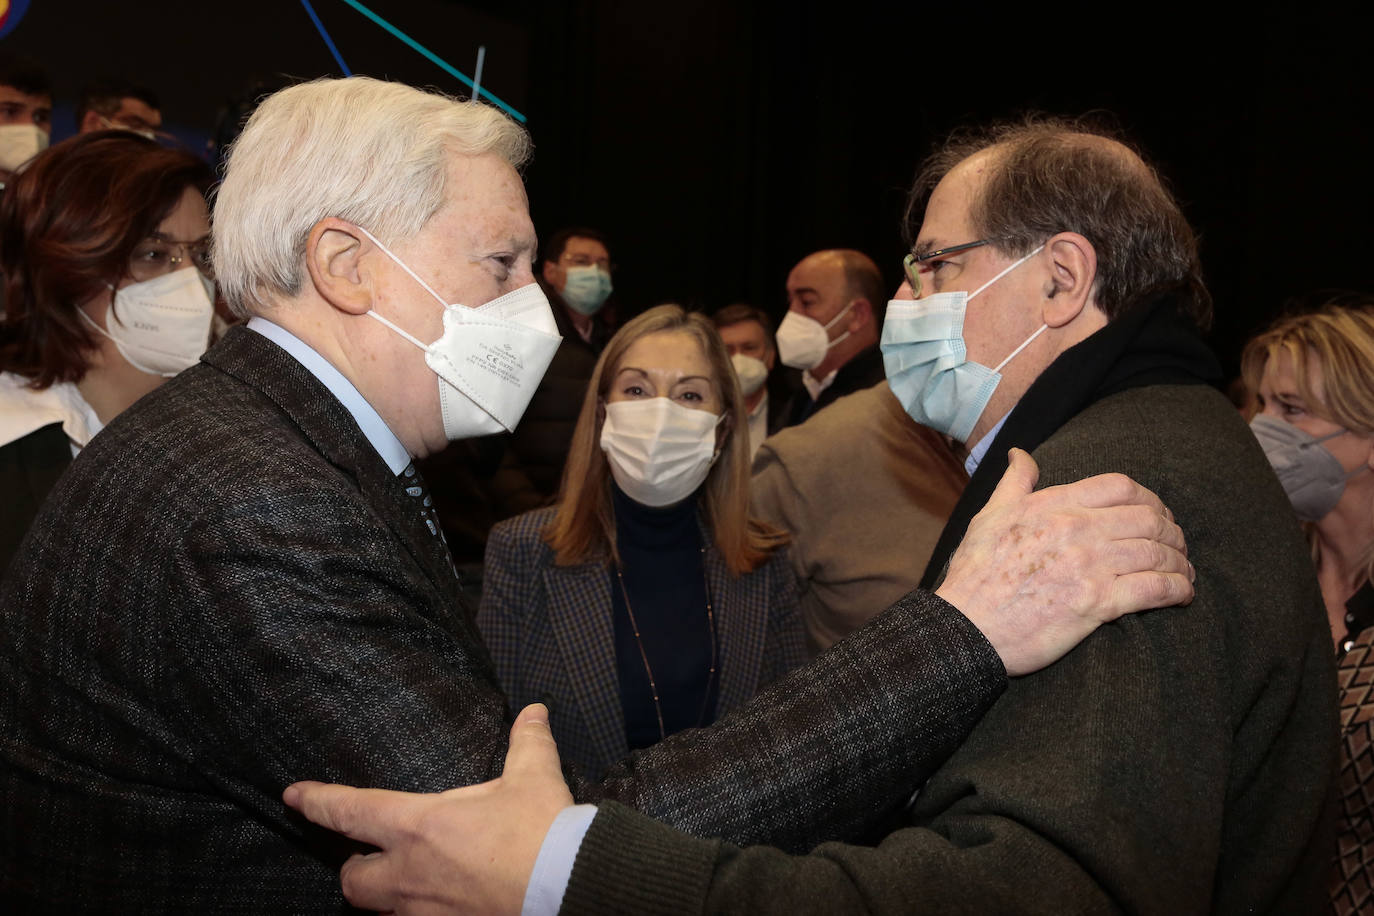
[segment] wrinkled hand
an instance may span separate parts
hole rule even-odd
[[[1194,573],[1181,531],[1157,496],[1122,474],[1107,474],[1033,493],[1039,469],[1028,453],[1013,448],[1008,470],[982,511],[974,517],[937,594],[955,606],[981,630],[1000,655],[1010,676],[1038,671],[1064,655],[1102,623],[1136,611],[1191,602]]]
[[[344,896],[357,907],[401,914],[474,913],[518,913],[543,839],[556,815],[573,801],[561,774],[557,749],[548,725],[548,710],[538,703],[525,708],[512,726],[503,776],[489,782],[435,794],[416,794],[304,782],[287,787],[282,799],[316,823],[381,849],[379,853],[352,856],[340,870]]]

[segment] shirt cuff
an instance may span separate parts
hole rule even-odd
[[[529,879],[521,910],[522,916],[555,916],[560,909],[581,843],[597,812],[596,805],[584,804],[564,808],[557,816],[546,834]]]

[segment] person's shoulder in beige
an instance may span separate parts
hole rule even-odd
[[[756,514],[792,535],[791,561],[799,583],[801,609],[812,652],[830,647],[915,587],[967,479],[963,465],[940,434],[911,420],[885,382],[842,398],[800,425],[788,428],[765,440],[755,458],[751,498]]]

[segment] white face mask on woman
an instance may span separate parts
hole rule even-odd
[[[93,330],[113,341],[124,359],[137,369],[148,374],[171,377],[195,364],[208,346],[214,312],[214,284],[195,269],[183,269],[116,289],[106,313],[106,327],[102,328],[81,309],[77,312]]]
[[[615,481],[630,498],[643,505],[654,507],[668,506],[685,500],[703,483],[717,455],[716,430],[723,416],[682,406],[664,396],[638,400],[606,403],[600,445],[607,457]]]

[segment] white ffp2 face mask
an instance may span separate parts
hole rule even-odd
[[[208,346],[214,313],[214,284],[194,268],[184,268],[156,278],[116,289],[106,313],[106,328],[102,328],[78,308],[78,313],[93,330],[113,341],[123,358],[137,369],[148,374],[171,377],[195,364]]]
[[[767,365],[757,358],[741,353],[736,353],[730,359],[743,395],[747,398],[755,393],[762,387],[768,376]]]
[[[534,282],[476,308],[446,303],[426,282],[365,229],[358,228],[444,307],[442,335],[428,346],[372,309],[367,313],[425,352],[426,365],[437,374],[444,432],[450,441],[513,430],[526,409],[561,340],[552,311],[541,289]]]
[[[779,326],[775,336],[779,357],[785,366],[809,371],[822,363],[828,350],[849,336],[848,330],[832,341],[828,336],[828,330],[841,320],[851,309],[854,303],[850,302],[827,323],[823,325],[817,320],[799,312],[789,310]]]
[[[13,172],[17,170],[49,145],[49,135],[36,125],[29,124],[0,125],[0,170]]]
[[[607,457],[615,481],[630,498],[643,505],[661,507],[678,503],[692,494],[706,478],[718,452],[716,445],[716,429],[723,416],[682,406],[663,396],[639,400],[608,403],[599,444]]]

